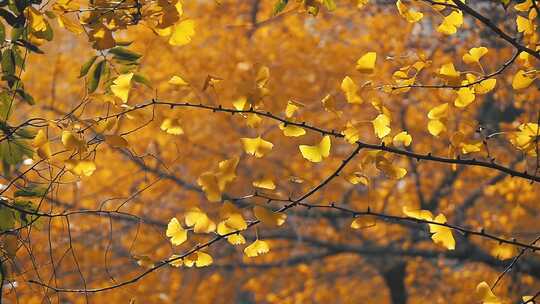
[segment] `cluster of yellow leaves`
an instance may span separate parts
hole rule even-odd
[[[393,155],[387,152],[383,151],[369,151],[361,156],[360,165],[362,170],[366,171],[370,165],[374,165],[377,170],[382,172],[386,177],[393,179],[399,179],[403,178],[408,171],[404,168],[399,167],[393,164]],[[359,182],[363,182],[362,178]]]
[[[453,236],[450,228],[445,226],[434,224],[429,223],[430,232],[433,234],[431,237],[435,243],[439,244],[445,247],[450,250],[455,250],[455,240]],[[403,209],[403,213],[409,217],[417,219],[425,220],[433,222],[442,224],[446,223],[446,217],[442,213],[438,215],[434,218],[431,212],[427,210],[410,210],[405,206]]]
[[[187,241],[189,228],[195,233],[207,234],[215,232],[219,235],[225,237],[230,244],[235,245],[239,245],[247,243],[245,239],[239,232],[247,229],[248,225],[242,214],[241,210],[229,202],[225,202],[220,209],[220,217],[222,220],[216,225],[205,212],[196,207],[191,208],[185,213],[184,222],[188,229],[183,228],[176,216],[170,219],[166,231],[166,236],[170,238],[170,242],[176,246],[180,245]],[[260,206],[253,207],[253,213],[257,219],[263,226],[270,227],[277,227],[284,224],[287,216],[283,213],[278,213]],[[182,259],[177,255],[172,255],[170,264],[176,267],[183,265],[190,267],[194,265],[198,267],[206,266],[211,264],[212,260],[211,256],[198,250],[199,256],[193,253]],[[244,253],[249,257],[254,257],[269,252],[270,248],[268,243],[257,238],[255,241],[244,249]]]
[[[44,159],[50,158],[52,154],[51,148],[48,139],[46,132],[42,129],[40,129],[34,138],[33,142],[33,146],[36,150],[38,156]]]
[[[240,210],[230,202],[225,202],[220,210],[220,216],[223,220],[218,224],[217,233],[222,236],[225,235],[228,242],[234,245],[238,245],[243,244],[246,242],[244,237],[240,233],[232,234],[233,232],[240,231],[247,229],[247,224]]]
[[[439,136],[442,132],[446,131],[446,125],[445,125],[449,107],[448,102],[440,105],[433,108],[429,111],[427,116],[429,120],[428,125],[428,131],[434,136]]]
[[[458,153],[467,154],[476,152],[480,152],[483,144],[481,141],[468,142],[465,140],[465,136],[462,132],[458,131],[453,134],[450,139],[451,146],[450,147],[451,149],[450,154],[455,157]]]
[[[458,28],[462,26],[463,22],[463,13],[460,11],[453,11],[448,15],[446,16],[441,24],[437,27],[437,31],[443,34],[448,35],[452,35],[456,33]]]
[[[217,170],[204,172],[199,177],[197,181],[202,188],[208,200],[212,202],[216,202],[221,200],[222,193],[225,189],[228,183],[232,182],[236,177],[236,170],[239,160],[238,156],[234,158],[230,159],[219,162]]]
[[[397,8],[400,15],[408,21],[408,22],[413,23],[420,21],[423,17],[423,14],[412,9],[410,9],[405,5],[403,4],[401,0],[398,0],[396,3]]]
[[[413,84],[414,84],[419,73],[427,66],[431,65],[431,61],[426,58],[424,53],[417,54],[418,60],[411,64],[402,67],[398,70],[394,72],[392,77],[395,83],[395,87],[389,86],[385,86],[384,89],[385,92],[395,94],[400,94],[408,92]]]
[[[297,137],[302,136],[306,134],[306,131],[302,128],[298,126],[294,125],[286,124],[282,123],[278,126],[283,132],[284,135],[288,137]],[[301,103],[291,100],[290,99],[287,103],[285,110],[285,114],[288,119],[293,119],[295,114],[297,110],[305,106]]]
[[[537,11],[534,7],[532,0],[528,0],[514,6],[518,12],[528,12],[527,18],[518,14],[516,18],[516,23],[518,32],[523,33],[525,42],[527,40],[527,47],[534,50],[540,50],[538,45],[539,37],[537,29],[538,27],[536,23],[538,19]],[[530,86],[538,77],[540,73],[537,69],[526,69],[528,70],[519,69],[514,76],[512,83],[513,88],[516,90],[521,90]],[[530,54],[522,52],[519,57],[524,60],[525,66],[530,68]]]
[[[263,139],[259,136],[260,137],[252,138],[241,138],[245,152],[258,158],[262,157],[271,151],[274,145],[270,142]]]
[[[524,123],[519,126],[517,132],[513,132],[510,137],[510,141],[516,148],[533,157],[537,156],[536,146],[537,140],[540,135],[540,131],[538,123]]]

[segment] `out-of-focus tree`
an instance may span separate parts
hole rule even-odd
[[[540,93],[538,86],[540,50],[538,25],[540,2],[533,0],[462,1],[458,0],[305,0],[301,1],[65,0],[0,0],[1,85],[0,94],[0,235],[1,303],[540,303],[540,234],[539,183]]]

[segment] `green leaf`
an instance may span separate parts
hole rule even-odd
[[[7,121],[9,117],[13,111],[13,105],[11,104],[12,100],[10,95],[5,91],[4,91],[0,93],[0,121]]]
[[[30,105],[34,105],[35,103],[35,101],[33,97],[23,89],[16,89],[16,93],[26,102]]]
[[[32,52],[40,54],[44,54],[44,52],[37,46],[28,41],[21,39],[17,41],[22,46]]]
[[[93,56],[86,62],[82,65],[80,71],[79,78],[81,78],[87,75],[88,73],[88,72],[98,57],[99,56]]]
[[[6,37],[5,28],[2,22],[0,22],[0,43],[3,43],[4,42]]]
[[[142,57],[142,55],[127,49],[123,47],[115,47],[111,49],[110,48],[109,53],[113,54],[115,59],[130,61],[135,61]]]
[[[14,194],[15,197],[43,197],[47,194],[48,190],[48,188],[36,186],[31,186],[21,189],[17,190]]]
[[[25,68],[25,62],[26,62],[21,54],[20,48],[19,48],[16,46],[14,46],[13,49],[14,58],[16,66],[20,67],[23,71]]]
[[[25,158],[25,156],[30,159],[33,155],[33,150],[28,141],[15,138],[8,138],[0,143],[0,159],[7,164],[12,165],[20,164]]]
[[[52,41],[54,34],[53,36],[53,32],[52,28],[49,23],[46,19],[43,19],[46,24],[46,30],[41,32],[35,32],[32,34],[39,38],[44,39],[48,41]]]
[[[148,87],[148,88],[152,88],[152,85],[150,81],[144,76],[140,74],[134,74],[132,78],[133,81],[139,83],[140,83]]]
[[[10,49],[6,49],[2,54],[1,62],[1,66],[4,73],[9,74],[15,74],[15,61],[13,51]]]
[[[12,28],[11,33],[11,40],[14,41],[15,41],[22,37],[25,30],[25,28],[23,27],[14,27],[16,28]]]
[[[4,206],[0,206],[0,231],[3,231],[13,229],[15,225],[15,215],[12,209],[8,208]],[[7,202],[4,199],[3,202]]]
[[[34,137],[38,134],[35,132],[31,131],[31,129],[29,128],[18,128],[15,132],[16,135],[22,138],[27,139],[34,139]]]
[[[277,0],[277,2],[275,4],[273,11],[273,15],[276,15],[283,11],[286,7],[288,3],[288,0]]]
[[[92,93],[98,88],[103,71],[106,65],[106,60],[102,60],[96,64],[90,76],[88,88],[89,93]]]
[[[328,10],[331,11],[335,10],[336,9],[336,5],[334,0],[323,0],[323,3]]]

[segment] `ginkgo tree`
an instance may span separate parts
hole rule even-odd
[[[111,1],[58,0],[48,2],[19,0],[0,3],[1,78],[0,105],[0,272],[1,302],[10,303],[368,303],[540,303],[540,240],[538,214],[540,170],[539,36],[540,2],[533,0],[475,1],[451,0],[311,0],[233,1],[133,0]]]

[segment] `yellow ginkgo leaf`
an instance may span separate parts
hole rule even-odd
[[[194,265],[199,268],[211,265],[213,262],[213,258],[208,254],[204,252],[200,251],[197,251],[193,253],[184,258],[183,264],[187,267],[193,267]]]
[[[65,15],[59,15],[57,19],[58,23],[59,26],[66,29],[71,32],[78,35],[84,32],[84,30],[80,23],[76,22],[78,21],[73,21],[70,19]]]
[[[482,302],[484,304],[499,304],[501,303],[497,296],[495,296],[488,284],[484,281],[480,283],[479,283],[476,288],[476,293],[478,297]]]
[[[467,154],[471,153],[480,152],[483,145],[483,144],[480,140],[479,142],[471,143],[467,143],[463,142],[459,145],[463,154]]]
[[[243,142],[244,149],[247,154],[253,155],[258,158],[260,158],[272,150],[273,146],[274,145],[270,142],[263,139],[259,136],[260,137],[252,138],[241,138],[242,144]]]
[[[77,151],[82,152],[86,151],[86,143],[84,139],[80,138],[72,132],[65,129],[62,133],[61,141],[66,148],[70,150],[79,150]]]
[[[243,97],[238,98],[232,102],[233,105],[236,110],[241,111],[245,111],[249,109],[250,108],[250,104],[248,102],[247,97],[243,96]]]
[[[446,126],[441,120],[435,119],[431,119],[433,120],[429,120],[428,125],[428,130],[430,134],[434,136],[438,136],[442,133],[446,131]]]
[[[110,87],[112,93],[117,97],[121,99],[124,103],[127,102],[130,88],[131,86],[131,80],[134,74],[132,73],[126,73],[128,74],[123,74],[117,77],[113,82],[113,83]]]
[[[218,224],[217,231],[217,233],[222,236],[227,235],[226,237],[227,241],[233,245],[238,245],[243,244],[245,243],[245,239],[241,234],[237,233],[234,232],[236,232],[242,229],[236,229],[232,228],[228,225],[226,221],[223,221]],[[232,233],[236,234],[230,234]]]
[[[253,209],[254,214],[257,219],[261,221],[264,225],[273,227],[280,226],[284,224],[287,217],[287,215],[283,213],[277,213],[263,207],[259,206],[255,206]]]
[[[355,172],[347,176],[346,177],[346,178],[350,183],[355,185],[357,184],[361,184],[365,186],[367,186],[369,185],[369,181],[368,177],[364,175],[360,172]]]
[[[160,129],[171,135],[180,135],[184,133],[183,129],[178,118],[165,118],[162,123],[160,127]]]
[[[355,144],[360,138],[361,132],[360,128],[360,124],[353,121],[349,121],[348,123],[347,121],[346,129],[341,133],[344,135],[346,140],[351,144]]]
[[[398,0],[396,3],[397,8],[400,15],[405,18],[408,22],[413,23],[420,21],[423,18],[423,14],[412,9],[410,9],[401,2],[401,0]]]
[[[305,129],[302,128],[294,125],[290,125],[290,124],[285,126],[285,124],[283,123],[279,125],[279,127],[283,132],[285,136],[290,137],[297,137],[305,135],[306,133]]]
[[[475,63],[479,63],[479,61],[484,55],[488,53],[488,49],[485,47],[477,47],[469,49],[469,52],[462,57],[463,61],[468,64]]]
[[[392,142],[394,146],[399,146],[401,145],[406,146],[410,146],[410,145],[412,141],[412,136],[406,131],[402,131],[394,136]]]
[[[536,77],[536,73],[527,73],[523,70],[519,70],[514,76],[512,83],[512,87],[516,90],[524,89],[528,87],[532,84]]]
[[[174,267],[179,267],[183,265],[183,259],[181,259],[179,255],[174,254],[170,256],[168,260],[170,265]]]
[[[497,81],[496,79],[492,78],[488,79],[486,79],[481,81],[478,83],[474,84],[474,93],[478,95],[481,95],[486,94],[494,89],[496,85]],[[467,75],[467,81],[470,83],[476,82],[477,80],[475,76],[469,73]]]
[[[433,218],[433,217],[432,213],[428,210],[411,210],[406,206],[405,205],[402,209],[403,213],[409,217],[416,218],[414,219],[419,219],[431,221]]]
[[[251,244],[244,249],[244,252],[247,257],[255,257],[264,254],[268,253],[270,250],[268,243],[262,240],[257,239]]]
[[[516,22],[518,32],[522,32],[526,35],[530,35],[534,33],[535,29],[535,27],[534,23],[530,19],[517,15]]]
[[[343,111],[339,111],[337,108],[337,102],[333,95],[331,94],[327,94],[321,101],[322,104],[325,110],[329,112],[333,113],[337,115],[341,115]]]
[[[200,175],[197,181],[198,185],[202,187],[202,189],[205,194],[208,201],[213,202],[217,202],[221,200],[222,191],[219,186],[217,176],[212,172],[205,172]]]
[[[33,143],[34,149],[35,147],[37,153],[40,158],[45,159],[50,158],[52,155],[51,147],[46,134],[44,130],[40,129],[34,138]]]
[[[369,74],[373,73],[375,68],[376,60],[377,56],[376,52],[368,52],[358,59],[356,63],[356,70],[357,70],[362,73]]]
[[[529,11],[529,10],[533,5],[533,4],[532,0],[527,0],[523,2],[515,5],[514,8],[518,11],[525,12]]]
[[[111,119],[107,119],[99,121],[94,128],[94,131],[97,133],[104,133],[104,132],[112,130],[117,124],[117,121],[119,121],[115,118],[109,118]]]
[[[270,75],[270,71],[268,67],[266,66],[262,66],[258,71],[257,73],[255,82],[258,88],[259,87],[260,88],[265,87],[268,82]]]
[[[455,240],[453,237],[452,232],[450,228],[442,225],[432,224],[428,224],[428,225],[432,234],[432,239],[436,244],[440,244],[450,250],[455,250]],[[446,223],[446,217],[442,214],[440,214],[436,217],[434,219],[432,213],[428,210],[409,210],[405,205],[402,210],[408,217],[429,221],[442,224]]]
[[[174,75],[168,82],[169,84],[179,86],[187,86],[189,85],[182,77]]]
[[[445,17],[442,23],[437,29],[437,31],[446,35],[451,35],[456,33],[458,28],[463,24],[463,13],[460,11],[454,11]]]
[[[490,251],[491,255],[495,256],[497,258],[502,260],[509,259],[513,257],[517,254],[517,249],[511,244],[501,243],[503,244],[498,244]]]
[[[362,216],[357,218],[352,221],[350,227],[353,229],[363,229],[370,228],[376,226],[376,223],[375,218],[374,218],[370,216]]]
[[[94,162],[89,160],[81,160],[69,159],[71,160],[66,160],[64,163],[66,167],[67,170],[78,176],[91,176],[96,169],[96,166]]]
[[[442,65],[438,72],[439,77],[440,77],[448,82],[452,84],[457,83],[455,82],[459,83],[460,76],[460,72],[457,71],[454,66],[453,63],[447,63],[443,65]]]
[[[216,179],[217,177],[219,187],[221,191],[224,191],[227,184],[233,181],[236,177],[236,169],[238,165],[239,161],[239,157],[233,157],[233,158],[218,162],[218,170],[216,174]]]
[[[342,91],[345,93],[348,103],[355,104],[362,104],[363,102],[362,98],[358,95],[358,87],[354,82],[349,76],[347,76],[342,80],[341,87]]]
[[[25,10],[26,15],[30,20],[30,28],[35,32],[42,32],[47,30],[47,24],[44,17],[42,13],[32,6],[28,6]]]
[[[390,118],[385,114],[379,114],[372,122],[375,134],[376,134],[378,138],[382,138],[389,134],[391,132],[390,123]]]
[[[454,102],[454,105],[457,107],[462,108],[466,107],[470,104],[475,100],[475,94],[474,89],[473,89],[469,87],[461,87],[457,92],[457,97]]]
[[[233,245],[241,245],[246,243],[246,239],[240,234],[234,234],[229,236],[228,235],[227,240],[228,242]]]
[[[376,168],[381,171],[388,177],[392,179],[400,179],[404,177],[408,171],[404,168],[398,167],[393,165],[391,160],[386,157],[385,153],[377,153],[375,163]]]
[[[221,207],[220,210],[220,217],[224,218],[228,218],[230,215],[235,214],[239,214],[241,213],[240,209],[233,204],[229,201],[225,201]]]
[[[187,240],[187,232],[180,224],[177,218],[173,217],[169,222],[167,226],[166,235],[166,236],[170,238],[171,243],[174,245],[179,245],[183,243]]]
[[[208,215],[199,209],[199,208],[195,207],[189,210],[185,215],[185,224],[189,227],[193,227],[195,233],[209,233],[215,231],[216,227],[215,223],[207,216]]]
[[[133,255],[132,257],[134,258],[139,266],[146,268],[150,268],[154,267],[155,264],[154,263],[150,257],[146,255]]]
[[[363,8],[365,5],[369,3],[369,0],[357,0],[357,8]]]
[[[268,176],[265,176],[261,178],[254,181],[253,181],[252,185],[255,187],[264,189],[273,190],[276,188],[276,187],[272,179]]]
[[[304,105],[298,102],[291,100],[290,99],[287,103],[286,109],[285,110],[285,114],[287,118],[291,118],[299,108],[304,107]]]
[[[326,135],[318,144],[313,146],[305,145],[300,145],[299,148],[303,157],[308,160],[312,162],[321,162],[325,158],[329,156],[331,147],[331,141],[330,136]]]
[[[232,213],[234,214],[230,214],[224,222],[225,225],[230,228],[238,231],[239,230],[243,230],[247,229],[247,224],[244,218],[243,217],[240,213]]]
[[[120,148],[124,148],[128,147],[129,144],[127,140],[123,137],[119,135],[105,135],[104,138],[105,138],[105,142],[111,146],[111,147]]]
[[[445,247],[449,250],[455,250],[455,240],[453,236],[450,228],[445,226],[433,224],[429,224],[430,232],[433,233],[432,240],[437,244],[439,244]],[[433,219],[434,222],[443,224],[446,223],[446,218],[443,214],[439,214],[438,216]]]
[[[184,20],[177,23],[171,27],[171,35],[169,39],[169,44],[176,46],[181,46],[190,43],[192,39],[195,34],[195,21],[187,19],[189,20]]]
[[[440,119],[444,118],[448,115],[448,111],[449,107],[448,103],[444,103],[431,109],[428,113],[428,115],[427,115],[429,119]]]
[[[536,304],[535,300],[534,302],[535,297],[533,296],[523,296],[522,299],[523,303],[532,304]]]
[[[259,126],[262,121],[262,119],[259,115],[255,114],[244,114],[246,118],[246,122],[248,126],[252,128],[257,128],[255,127]]]

